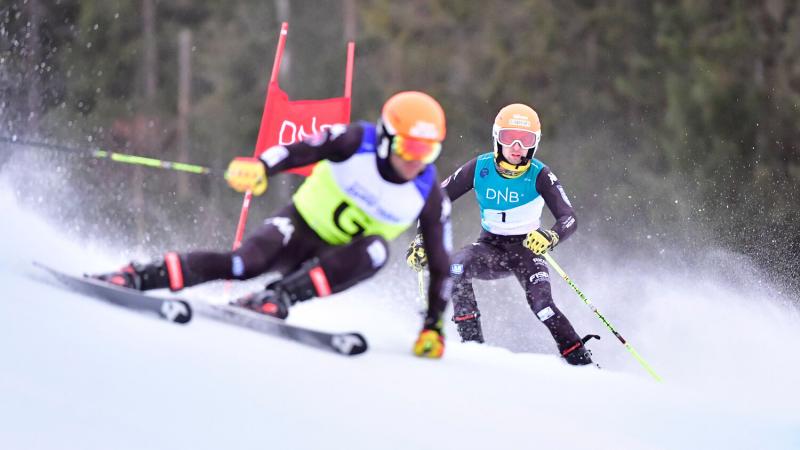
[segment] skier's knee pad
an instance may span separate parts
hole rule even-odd
[[[364,251],[369,258],[370,266],[376,271],[383,267],[386,263],[388,259],[388,243],[383,237],[377,236],[369,236],[363,240]]]
[[[357,239],[349,244],[321,257],[322,265],[328,270],[336,266],[342,267],[338,271],[350,272],[352,276],[363,279],[371,276],[384,267],[388,259],[389,253],[389,247],[387,242],[382,236],[372,235]]]
[[[349,288],[358,283],[375,275],[381,268],[385,266],[388,259],[388,244],[384,238],[374,235],[360,238],[345,246],[340,247],[319,257],[319,265],[330,285],[332,293],[340,292]]]

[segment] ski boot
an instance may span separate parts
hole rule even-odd
[[[142,291],[153,289],[168,288],[173,291],[177,291],[200,282],[194,275],[183,270],[180,257],[175,253],[166,253],[164,259],[148,264],[130,263],[116,271],[102,274],[90,275],[83,275],[86,277],[110,283],[122,287]]]
[[[306,301],[318,295],[317,290],[311,277],[312,271],[324,278],[327,284],[327,279],[321,268],[317,257],[303,263],[301,268],[287,275],[283,278],[266,286],[265,290],[251,294],[231,302],[231,304],[280,319],[285,319],[288,315],[290,307],[298,302]],[[321,295],[330,295],[330,291]]]
[[[290,303],[288,298],[283,293],[281,289],[268,287],[261,291],[252,293],[238,299],[231,301],[231,305],[240,307],[283,320],[288,317]]]
[[[106,282],[118,286],[130,289],[138,290],[142,291],[142,268],[141,266],[137,268],[134,263],[129,263],[116,271],[107,273],[91,275],[84,275],[85,277]]]
[[[591,358],[591,351],[585,347],[585,343],[592,338],[600,339],[599,336],[590,334],[584,337],[579,341],[561,351],[561,354],[568,364],[573,365],[586,365],[594,363]]]
[[[462,342],[471,342],[484,343],[484,339],[482,333],[482,329],[480,321],[480,314],[478,311],[454,316],[452,321],[456,323],[458,333],[462,337]]]

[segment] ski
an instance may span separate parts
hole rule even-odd
[[[154,313],[162,318],[176,323],[185,324],[192,319],[192,308],[187,301],[179,299],[150,296],[139,291],[113,285],[112,284],[89,278],[70,275],[35,261],[33,265],[47,272],[69,290],[83,294],[87,296],[120,306],[139,311]]]
[[[289,324],[281,320],[253,312],[240,307],[224,305],[217,305],[201,302],[193,302],[194,311],[197,315],[228,324],[245,328],[262,333],[287,339],[316,348],[350,356],[357,355],[365,352],[368,348],[366,340],[361,334],[353,332],[326,332]]]

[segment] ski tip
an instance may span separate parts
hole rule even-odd
[[[367,351],[368,347],[366,339],[359,333],[345,333],[336,335],[332,339],[331,343],[338,353],[352,356],[361,354]]]

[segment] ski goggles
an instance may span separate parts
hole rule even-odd
[[[535,147],[539,141],[540,132],[535,132],[527,130],[515,129],[500,129],[497,133],[496,139],[501,145],[508,146],[512,146],[516,141],[522,148],[529,149]]]
[[[429,164],[433,163],[437,158],[441,151],[441,143],[434,141],[427,141],[404,137],[399,135],[393,137],[392,141],[391,150],[405,161],[420,161]]]

